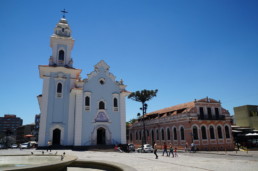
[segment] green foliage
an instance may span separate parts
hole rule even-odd
[[[136,101],[143,103],[146,103],[144,102],[148,101],[154,97],[155,97],[158,91],[157,89],[155,90],[148,90],[144,89],[144,90],[133,92],[128,96],[128,98],[133,100]]]

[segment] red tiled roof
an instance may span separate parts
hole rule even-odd
[[[180,113],[186,113],[190,111],[191,111],[191,110],[195,105],[194,101],[192,102],[190,102],[181,104],[174,106],[172,106],[167,108],[161,109],[147,114],[145,115],[160,114],[164,113],[173,112],[170,114],[174,115]]]

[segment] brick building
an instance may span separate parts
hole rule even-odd
[[[34,141],[34,137],[26,137],[26,135],[32,135],[35,128],[35,124],[27,124],[29,125],[24,125],[17,128],[17,132],[16,139],[17,144],[18,144],[30,141],[33,139]]]
[[[231,118],[229,112],[221,106],[221,102],[207,97],[207,98],[202,99],[162,109],[149,113],[145,115],[144,119],[146,134],[146,142],[149,144],[153,144],[154,140],[160,147],[165,141],[167,144],[172,143],[173,146],[184,147],[186,143],[190,145],[193,142],[199,150],[223,150],[225,149],[230,150],[234,149],[232,132],[231,129]],[[129,143],[133,143],[137,145],[141,145],[143,137],[143,118],[139,118],[129,129]]]

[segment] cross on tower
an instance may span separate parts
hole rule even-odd
[[[63,18],[65,18],[65,14],[69,12],[65,10],[65,9],[61,11],[63,14]]]

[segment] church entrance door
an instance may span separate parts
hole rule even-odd
[[[60,145],[60,144],[61,130],[59,129],[55,129],[53,132],[53,145]]]
[[[101,145],[106,144],[106,139],[105,141],[106,137],[105,133],[106,135],[105,130],[105,129],[101,127],[102,128],[98,128],[97,131],[97,145]]]

